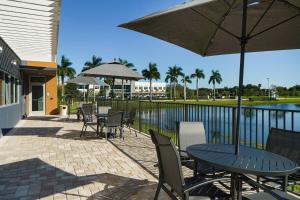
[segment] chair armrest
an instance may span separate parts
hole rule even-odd
[[[190,192],[190,191],[202,186],[212,183],[222,181],[227,181],[231,179],[227,177],[222,177],[224,178],[216,178],[203,181],[198,183],[192,184],[192,185],[187,187],[184,189],[184,193]]]

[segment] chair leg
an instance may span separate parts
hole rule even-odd
[[[128,125],[129,133],[131,136],[131,127],[132,126]]]
[[[87,128],[87,124],[85,127],[84,133],[85,135]]]
[[[260,179],[260,177],[258,176],[257,176],[256,181],[259,185]],[[259,192],[259,187],[256,187],[256,192]]]
[[[197,177],[198,167],[198,161],[196,160],[194,160],[194,173],[193,174],[195,179]]]
[[[81,138],[83,136],[84,130],[85,125],[83,125],[80,136]]]
[[[154,200],[157,200],[161,189],[161,183],[159,182],[157,187],[155,195]]]

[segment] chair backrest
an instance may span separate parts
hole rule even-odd
[[[132,109],[131,111],[130,109],[129,115],[127,121],[127,123],[133,124],[135,119],[136,113],[136,109]]]
[[[80,109],[80,113],[82,116],[82,120],[84,124],[85,124],[90,121],[92,120],[86,115],[85,111],[81,108]]]
[[[98,107],[97,113],[100,114],[108,114],[108,111],[112,108],[109,106],[98,106],[97,109]]]
[[[184,179],[183,177],[180,159],[180,157],[177,150],[174,144],[169,137],[160,134],[152,130],[149,130],[151,137],[152,141],[155,145],[156,150],[157,152],[159,171],[159,178],[162,183],[165,183],[169,185],[179,196],[184,197],[183,187],[185,183],[184,184]]]
[[[85,116],[82,117],[84,118],[88,121],[93,121],[93,104],[82,104],[81,111],[82,109],[82,114],[83,112]]]
[[[110,127],[120,127],[122,126],[123,118],[123,111],[121,111],[110,109],[108,112],[107,122],[106,125]]]
[[[267,141],[266,148],[266,150],[283,156],[286,157],[295,162],[300,166],[300,132],[290,131],[281,129],[271,128]]]
[[[187,156],[184,152],[188,146],[196,144],[206,144],[206,138],[204,126],[202,122],[188,122],[182,121],[177,123],[177,129],[179,141],[179,147],[180,153],[184,155],[185,156]]]

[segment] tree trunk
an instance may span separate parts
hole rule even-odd
[[[174,101],[176,101],[176,83],[175,81],[173,88],[174,86],[174,92],[173,97],[174,95]]]
[[[186,81],[184,81],[184,101],[186,101]]]
[[[216,98],[215,97],[215,84],[213,84],[213,90],[214,100],[213,98],[214,102]]]
[[[169,96],[171,101],[172,97],[172,82],[170,80],[169,91],[169,95],[171,96]]]
[[[62,101],[64,101],[64,76],[61,76],[62,85],[61,86],[61,91]]]
[[[150,79],[150,100],[152,103],[152,79]]]
[[[199,91],[198,84],[198,77],[196,80],[196,97],[198,102],[199,100],[199,92],[198,89]]]

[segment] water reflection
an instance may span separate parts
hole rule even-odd
[[[223,142],[227,143],[231,142],[233,133],[233,115],[232,108],[216,107],[207,107],[194,105],[187,108],[181,107],[172,107],[156,109],[146,109],[141,112],[142,123],[146,130],[149,128],[158,129],[169,134],[174,134],[176,129],[176,121],[202,121],[206,130],[207,140],[214,143]],[[300,105],[288,104],[278,105],[267,105],[242,108],[241,127],[241,142],[249,145],[256,146],[266,142],[269,130],[272,127],[284,128],[290,130],[292,129],[300,131]],[[288,110],[299,110],[293,113]],[[267,109],[281,109],[277,111]],[[286,110],[285,112],[281,110]]]

